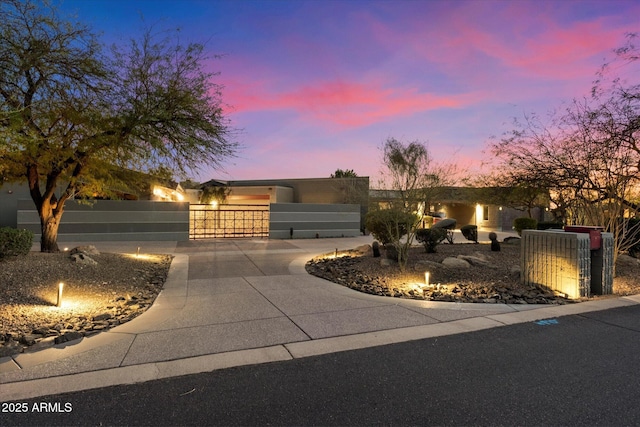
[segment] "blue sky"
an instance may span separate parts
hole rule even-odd
[[[380,145],[388,138],[424,141],[437,161],[458,163],[474,171],[480,171],[487,141],[509,129],[512,118],[533,112],[543,114],[576,97],[587,96],[599,67],[612,56],[612,50],[624,43],[625,33],[640,31],[640,1],[415,1],[319,0],[315,1],[63,0],[62,11],[76,13],[78,19],[103,33],[102,41],[119,43],[140,34],[142,27],[152,24],[159,28],[179,28],[183,41],[206,42],[207,50],[223,57],[207,65],[217,73],[216,82],[224,86],[223,97],[232,126],[239,130],[236,138],[242,147],[237,158],[228,160],[223,171],[203,168],[195,179],[253,179],[327,177],[337,169],[352,169],[376,182],[380,168]]]

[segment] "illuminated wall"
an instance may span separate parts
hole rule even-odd
[[[527,285],[540,285],[565,294],[572,299],[589,296],[591,284],[591,256],[589,235],[582,233],[573,233],[561,231],[553,231],[523,230],[521,245],[521,260],[522,282]]]

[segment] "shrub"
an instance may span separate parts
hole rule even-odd
[[[478,230],[476,225],[465,225],[460,228],[460,230],[463,235],[467,240],[472,241],[476,243],[478,242]]]
[[[369,211],[365,218],[365,227],[373,236],[377,240],[385,246],[395,241],[399,240],[402,236],[406,235],[416,221],[415,215],[410,214],[394,209],[388,209],[384,210],[377,210]]]
[[[628,249],[629,255],[635,258],[640,258],[640,219],[636,218],[630,218],[622,220],[626,222],[622,225],[626,227],[627,232],[624,237],[621,246]]]
[[[31,231],[23,229],[20,230],[8,227],[0,228],[0,259],[7,257],[23,255],[28,254],[31,249],[34,235]]]
[[[441,243],[447,236],[447,230],[443,228],[430,228],[428,229],[417,229],[415,233],[416,239],[419,242],[424,246],[427,253],[435,253],[437,245]]]
[[[524,217],[514,219],[513,226],[518,235],[521,236],[522,230],[531,229],[535,230],[537,227],[537,220],[532,218]]]
[[[564,226],[565,225],[561,222],[549,221],[542,221],[537,223],[537,230],[538,230],[558,229],[562,230]]]

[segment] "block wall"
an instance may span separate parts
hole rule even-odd
[[[189,202],[124,201],[106,200],[99,200],[88,204],[81,204],[74,201],[69,201],[65,204],[65,208],[59,228],[58,242],[118,241],[174,241],[189,240]],[[28,200],[18,200],[17,222],[18,228],[25,228],[34,232],[34,242],[40,241],[41,234],[39,217],[32,201]]]
[[[279,203],[270,205],[269,238],[286,239],[291,237],[289,229],[293,228],[293,238],[338,237],[354,237],[360,235],[360,220],[361,216],[360,205],[354,204],[318,204],[296,203]]]
[[[559,231],[553,231],[523,230],[521,245],[521,260],[522,282],[526,285],[541,285],[556,291],[561,292],[574,299],[590,295],[591,279],[591,254],[588,234]]]

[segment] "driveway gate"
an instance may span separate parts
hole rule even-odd
[[[214,207],[210,205],[198,204],[190,204],[190,220],[189,235],[190,239],[249,237],[269,237],[269,205],[221,205]]]

